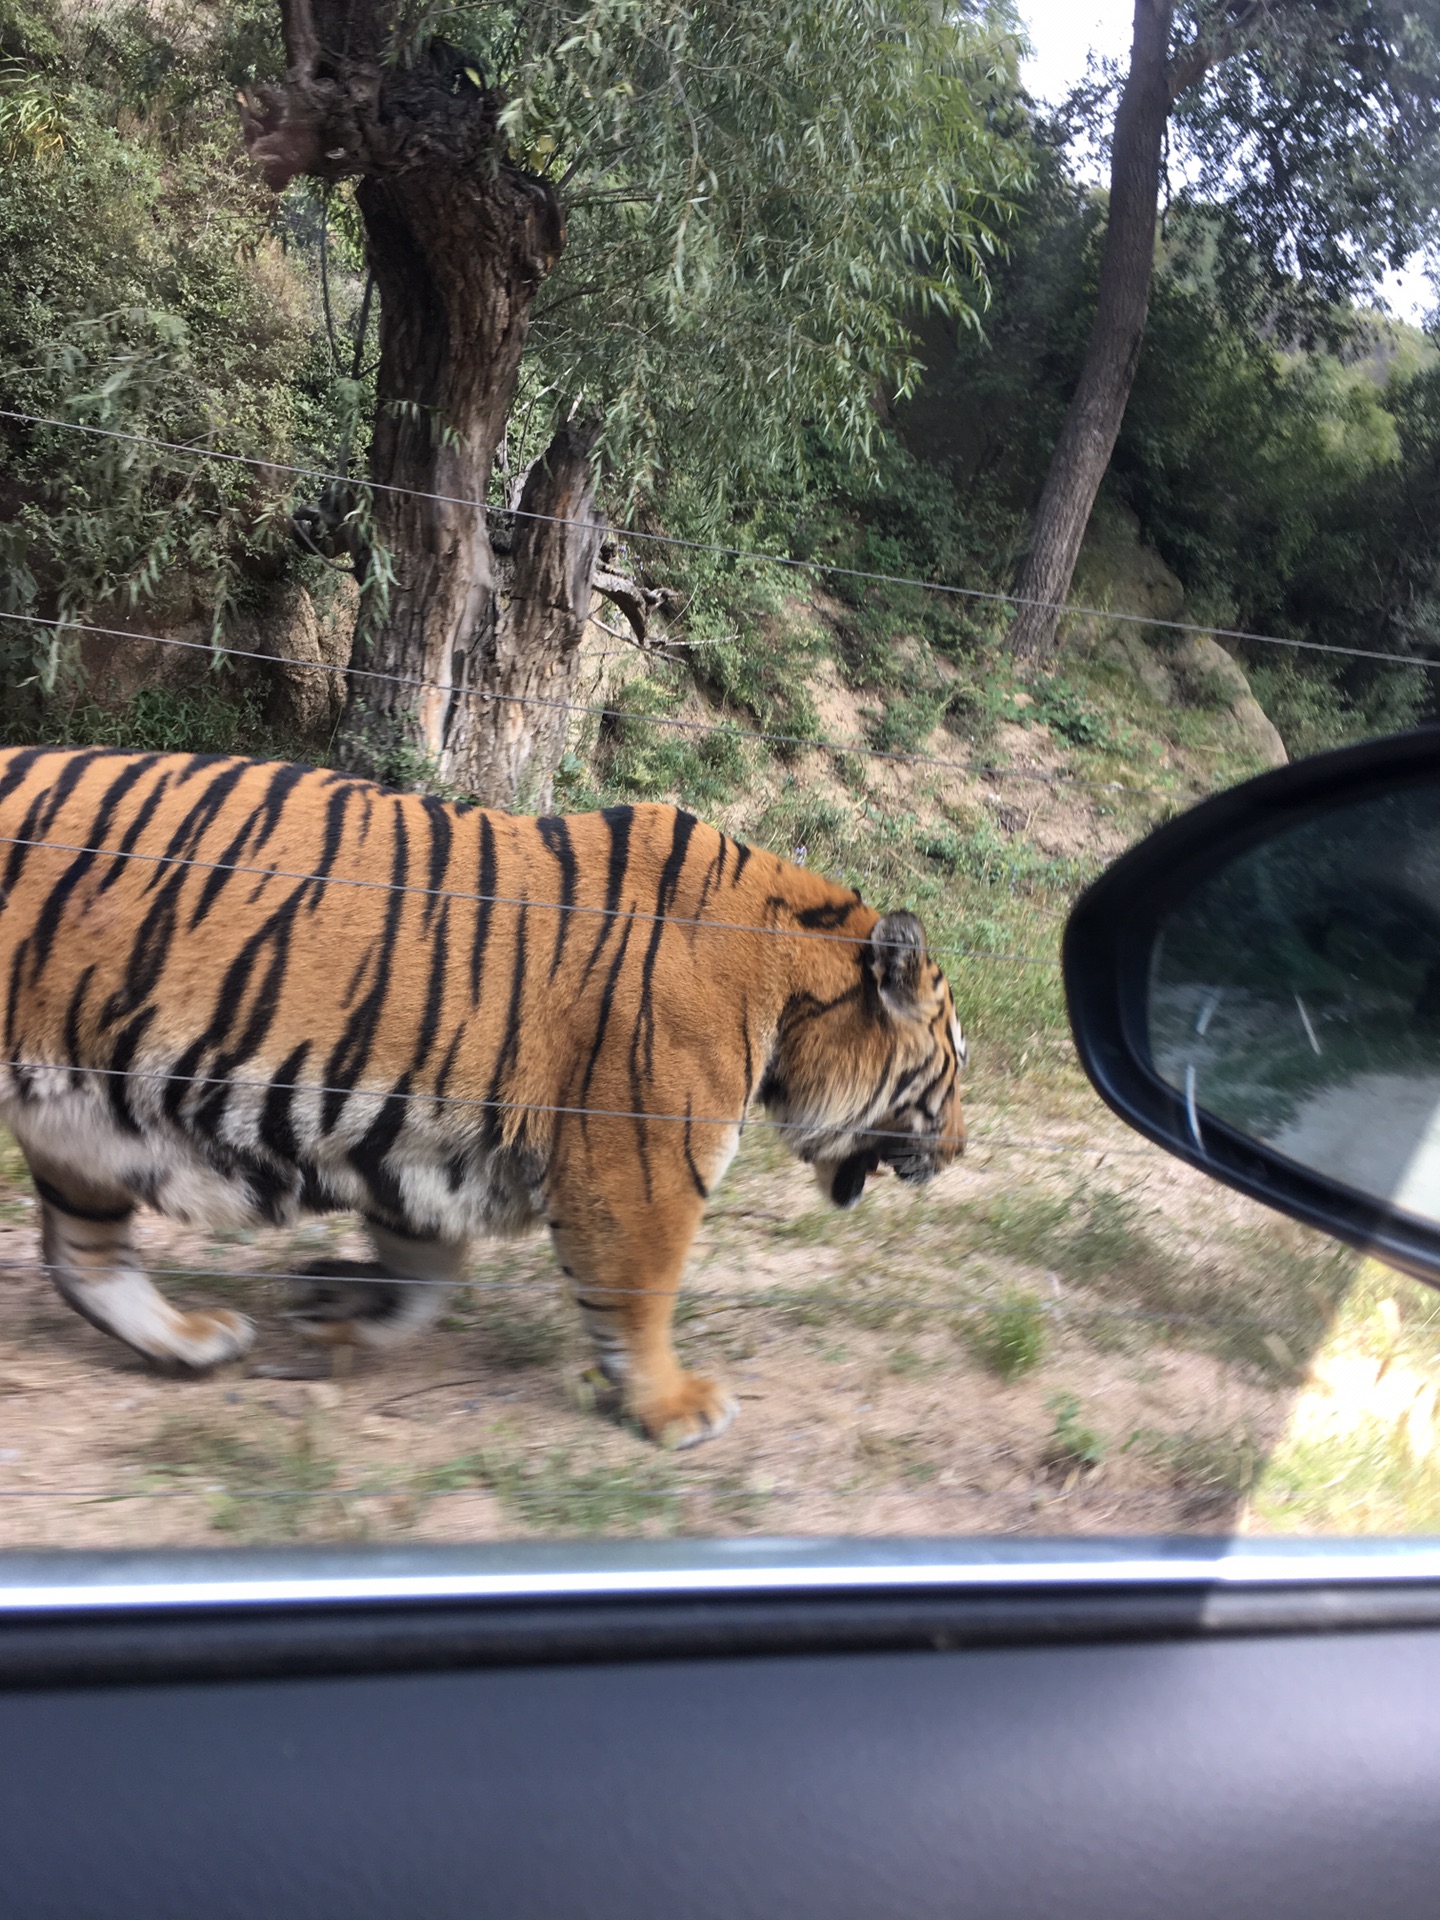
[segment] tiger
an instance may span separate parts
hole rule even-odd
[[[200,1374],[244,1357],[257,1329],[235,1310],[181,1311],[152,1284],[131,1239],[138,1206],[191,1226],[290,1225],[308,1213],[358,1212],[374,1260],[316,1262],[292,1278],[294,1323],[322,1346],[383,1349],[428,1327],[462,1277],[476,1236],[514,1237],[544,1224],[594,1353],[593,1377],[647,1437],[682,1447],[721,1433],[737,1410],[722,1382],[681,1368],[670,1333],[683,1268],[706,1203],[729,1165],[753,1107],[768,1117],[835,1206],[852,1207],[881,1166],[919,1183],[951,1164],[966,1146],[959,1087],[967,1044],[945,976],[910,911],[876,912],[851,890],[719,831],[673,805],[648,802],[565,816],[526,817],[393,790],[337,770],[228,756],[31,745],[0,750],[0,975],[5,997],[0,1116],[23,1150],[39,1201],[43,1266],[72,1308],[164,1371]]]

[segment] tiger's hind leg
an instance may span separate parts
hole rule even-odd
[[[552,1240],[595,1351],[598,1368],[622,1395],[624,1406],[652,1439],[682,1449],[722,1434],[735,1415],[736,1402],[718,1381],[683,1370],[672,1346],[671,1326],[680,1280],[701,1209],[683,1199],[666,1210],[637,1206],[632,1223],[622,1228],[616,1208],[603,1224],[586,1222],[587,1207],[578,1191],[566,1209],[564,1197],[557,1196],[564,1219],[551,1220]]]
[[[68,1168],[56,1169],[28,1155],[42,1213],[42,1256],[51,1279],[62,1297],[84,1318],[166,1371],[204,1372],[243,1356],[256,1338],[252,1321],[231,1311],[184,1312],[172,1306],[155,1287],[140,1262],[129,1235],[135,1204],[123,1190],[89,1179]]]
[[[288,1314],[303,1334],[319,1344],[383,1349],[402,1343],[427,1329],[440,1314],[454,1286],[462,1277],[466,1243],[415,1239],[370,1223],[368,1230],[379,1259],[373,1262],[322,1260],[307,1266],[292,1292]]]

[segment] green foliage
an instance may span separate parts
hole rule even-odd
[[[646,799],[678,794],[689,804],[704,806],[727,798],[746,777],[746,745],[731,732],[655,725],[656,718],[676,716],[677,686],[649,676],[631,681],[616,700],[614,713],[603,723],[597,758],[605,784],[621,796]]]
[[[1415,656],[1440,646],[1440,364],[1433,345],[1409,327],[1336,309],[1333,348],[1281,351],[1268,307],[1256,318],[1233,299],[1225,278],[1241,241],[1224,211],[1181,206],[1171,213],[1154,281],[1146,337],[1125,420],[1102,495],[1133,511],[1144,539],[1179,577],[1191,618],[1343,648]],[[931,380],[898,423],[909,447],[948,479],[967,516],[992,519],[1027,508],[1037,493],[1078,371],[1093,313],[1101,234],[1094,206],[1050,159],[1039,166],[1007,257],[994,268],[995,297],[983,339],[934,340]],[[1430,682],[1407,669],[1255,647],[1241,653],[1292,752],[1413,722],[1433,705]],[[1083,720],[1059,710],[1051,724],[1075,745],[1112,747]]]
[[[27,162],[43,165],[61,160],[67,147],[69,96],[48,77],[29,72],[20,60],[0,61],[0,157],[12,164]]]
[[[807,681],[825,646],[825,637],[808,605],[796,591],[804,585],[792,571],[761,557],[744,558],[677,549],[664,556],[663,577],[672,595],[681,598],[684,660],[696,684],[716,702],[750,716],[760,729],[778,735],[813,736],[819,723]],[[761,555],[781,545],[774,512],[759,511],[733,529],[735,543]]]
[[[1351,700],[1335,675],[1312,667],[1306,671],[1282,656],[1278,661],[1262,658],[1248,668],[1252,691],[1279,732],[1292,759],[1327,750],[1355,740],[1402,729],[1415,723],[1432,698],[1429,677],[1418,667],[1374,676],[1358,702]]]
[[[259,0],[198,16],[162,7],[114,6],[81,14],[12,0],[4,29],[0,97],[0,406],[104,430],[92,435],[7,421],[0,428],[0,501],[4,501],[3,598],[6,607],[103,617],[103,610],[198,600],[219,634],[250,569],[274,570],[289,485],[264,485],[250,469],[148,447],[125,435],[329,464],[346,417],[364,407],[335,380],[307,254],[316,222],[296,195],[288,233],[276,231],[272,201],[241,157],[233,117],[233,86],[276,68],[278,16]],[[12,707],[35,718],[63,676],[64,650],[44,634],[21,643],[12,632],[0,662]]]
[[[871,744],[881,751],[905,754],[922,750],[929,735],[946,715],[947,697],[944,692],[921,692],[897,697],[888,702],[882,715],[870,728]]]
[[[1041,853],[1021,835],[1007,835],[996,826],[987,814],[978,814],[965,826],[954,825],[922,830],[916,837],[916,851],[949,873],[967,876],[989,887],[1027,894],[1056,889],[1067,890],[1081,878],[1073,862]]]
[[[1031,682],[1030,713],[1033,719],[1048,726],[1053,733],[1073,746],[1086,747],[1102,747],[1112,744],[1112,730],[1105,716],[1089,701],[1081,689],[1056,674]]]
[[[265,738],[259,691],[250,687],[226,686],[208,686],[195,691],[177,692],[161,687],[141,689],[125,709],[115,712],[89,703],[66,713],[55,710],[46,737],[60,744],[95,745],[150,752],[261,753]]]
[[[805,470],[808,432],[817,430],[852,457],[870,457],[877,439],[875,391],[909,392],[920,374],[910,316],[930,310],[973,325],[987,298],[987,275],[1024,171],[1019,146],[999,128],[1016,45],[1005,23],[932,8],[923,0],[747,0],[722,7],[700,0],[656,7],[627,0],[540,0],[503,17],[488,6],[447,7],[434,21],[505,85],[512,145],[525,160],[566,185],[568,247],[536,307],[520,415],[536,438],[577,402],[604,417],[607,461],[625,505],[656,490],[663,469],[684,468],[695,523],[719,525],[727,502]]]
[[[1171,124],[1172,137],[1188,163],[1188,195],[1226,208],[1224,276],[1231,302],[1324,325],[1324,305],[1373,291],[1387,266],[1397,266],[1436,234],[1440,103],[1440,53],[1435,12],[1406,0],[1274,0],[1239,16],[1227,0],[1189,0],[1177,9],[1176,40],[1181,48],[1197,40],[1225,50],[1179,98]]]

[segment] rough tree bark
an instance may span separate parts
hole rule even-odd
[[[1060,608],[1066,599],[1090,515],[1121,427],[1143,342],[1152,273],[1164,133],[1174,97],[1196,76],[1170,72],[1167,61],[1173,9],[1172,0],[1136,0],[1130,66],[1113,128],[1109,213],[1099,281],[1096,314],[1081,375],[1051,461],[1015,591],[1021,603],[1008,640],[1011,651],[1021,661],[1043,666],[1056,652]]]
[[[285,84],[240,101],[247,150],[276,192],[301,174],[329,181],[355,177],[369,263],[380,297],[378,408],[370,455],[375,543],[389,553],[394,576],[385,595],[372,583],[363,598],[351,667],[398,679],[352,677],[336,749],[343,765],[388,779],[454,787],[495,805],[547,805],[565,737],[563,703],[571,698],[599,543],[590,470],[596,427],[575,422],[562,426],[527,480],[521,509],[547,519],[517,519],[497,538],[475,501],[483,501],[514,394],[533,298],[564,244],[563,212],[551,187],[510,161],[497,123],[502,101],[467,55],[434,38],[407,49],[399,35],[401,0],[280,0],[288,67]]]

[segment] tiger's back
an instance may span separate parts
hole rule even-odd
[[[319,769],[239,760],[92,750],[14,749],[0,755],[0,974],[6,993],[0,1113],[19,1138],[38,1181],[54,1277],[80,1310],[164,1362],[211,1366],[249,1343],[239,1315],[182,1339],[128,1248],[128,1215],[140,1201],[181,1219],[289,1221],[304,1209],[353,1208],[364,1214],[378,1253],[377,1273],[316,1276],[308,1328],[319,1337],[382,1343],[430,1319],[473,1233],[512,1233],[546,1219],[602,1356],[648,1425],[699,1438],[725,1417],[715,1393],[685,1389],[664,1328],[647,1330],[630,1281],[643,1268],[668,1301],[704,1201],[733,1153],[744,1115],[802,998],[817,1005],[857,987],[857,961],[880,918],[853,895],[661,805],[542,820],[458,808]]]

